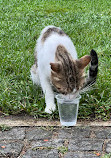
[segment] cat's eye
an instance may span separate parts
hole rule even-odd
[[[58,90],[61,90],[61,88],[57,87]]]

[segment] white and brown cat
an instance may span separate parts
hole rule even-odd
[[[86,55],[79,59],[77,57],[77,53],[75,48],[71,40],[60,28],[53,26],[48,26],[43,29],[39,38],[38,38],[35,50],[35,64],[32,66],[31,71],[31,76],[34,84],[40,85],[45,95],[45,99],[46,105],[45,112],[50,113],[55,110],[56,106],[54,102],[54,95],[53,86],[59,92],[57,93],[61,93],[65,95],[69,94],[83,90],[93,84],[96,80],[98,68],[98,58],[96,52],[93,50],[91,50],[90,55]],[[85,79],[84,69],[90,62],[89,72],[88,77]]]

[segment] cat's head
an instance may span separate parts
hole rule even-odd
[[[63,46],[58,46],[56,53],[56,58],[55,63],[50,63],[51,67],[51,77],[52,83],[58,92],[64,94],[68,94],[78,90],[82,88],[85,82],[85,78],[84,71],[85,68],[89,63],[91,59],[92,58],[88,55],[86,55],[81,58],[76,60],[72,59],[72,57],[70,55]]]

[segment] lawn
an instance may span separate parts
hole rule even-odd
[[[42,92],[39,87],[34,86],[30,78],[30,68],[33,63],[34,59],[33,53],[36,42],[36,40],[39,36],[40,32],[45,26],[49,25],[53,25],[61,27],[71,38],[75,46],[78,53],[78,58],[86,54],[89,54],[92,48],[96,50],[98,54],[99,60],[99,71],[97,81],[94,89],[82,95],[79,110],[79,119],[99,119],[106,120],[111,119],[111,0],[97,0],[67,0],[32,0],[1,0],[0,5],[0,16],[1,18],[0,33],[1,38],[0,45],[0,109],[1,113],[3,113],[7,115],[12,114],[17,114],[23,112],[39,117],[54,118],[58,118],[58,110],[51,114],[51,115],[44,113],[45,104],[45,100]]]

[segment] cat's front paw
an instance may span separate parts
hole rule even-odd
[[[55,112],[56,106],[55,104],[52,104],[49,106],[50,105],[46,106],[45,111],[45,112],[51,114],[54,110]]]

